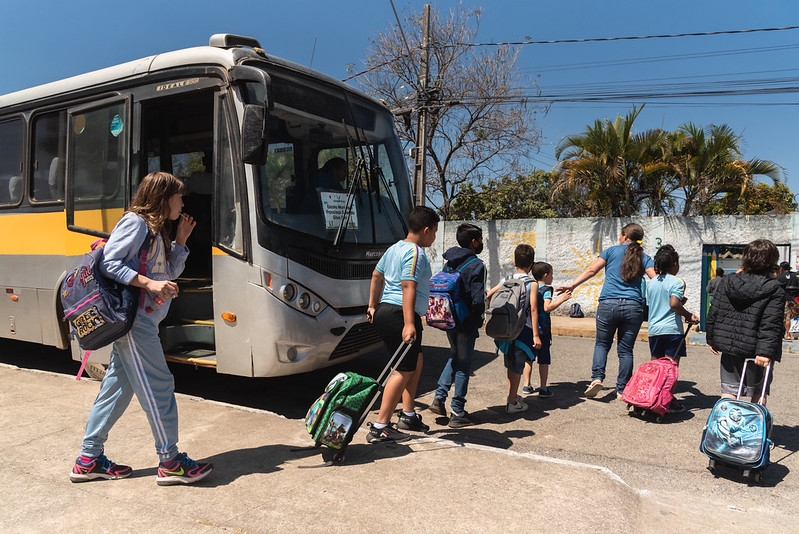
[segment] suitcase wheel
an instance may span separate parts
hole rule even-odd
[[[751,471],[749,475],[749,479],[754,483],[760,483],[761,477],[761,473],[758,471]]]
[[[345,459],[345,454],[344,450],[338,450],[333,456],[332,461],[334,464],[337,463],[343,463]]]
[[[658,416],[655,418],[655,422],[657,423],[661,423],[663,420],[663,416]]]
[[[716,463],[715,460],[711,459],[710,458],[708,464],[707,468],[711,473],[715,474],[716,467]]]

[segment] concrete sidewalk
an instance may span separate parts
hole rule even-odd
[[[641,496],[607,469],[450,441],[419,437],[406,444],[368,445],[363,428],[350,446],[343,466],[319,467],[330,454],[328,449],[293,451],[310,444],[301,421],[178,395],[182,434],[180,444],[194,459],[214,462],[215,470],[207,479],[193,486],[160,487],[155,484],[156,459],[146,418],[139,407],[132,405],[113,429],[108,452],[113,460],[134,466],[134,474],[125,480],[70,483],[68,475],[80,444],[87,414],[96,394],[99,382],[0,365],[0,397],[3,451],[0,524],[2,532],[229,532],[428,532],[477,532],[524,531],[531,525],[527,510],[530,496],[548,505],[536,508],[536,522],[550,531],[588,532],[597,524],[614,525],[614,531],[635,532],[642,514],[656,513],[641,506]]]
[[[288,419],[272,413],[178,395],[182,434],[179,446],[195,459],[214,462],[214,473],[193,486],[160,487],[155,484],[156,461],[147,420],[139,407],[132,404],[113,430],[107,452],[113,460],[135,467],[130,479],[72,484],[67,477],[79,448],[87,415],[100,383],[47,372],[25,370],[3,364],[0,368],[0,445],[5,453],[0,469],[0,529],[4,532],[53,532],[82,534],[88,532],[261,532],[268,533],[405,532],[485,533],[535,530],[543,532],[595,532],[601,526],[622,533],[681,532],[710,532],[721,524],[736,525],[738,532],[750,532],[762,525],[762,516],[716,507],[711,514],[705,505],[680,500],[652,500],[647,492],[634,489],[606,467],[419,435],[405,444],[367,445],[363,428],[355,438],[342,465],[320,467],[332,455],[328,449],[302,450],[310,441],[301,420]],[[784,531],[787,519],[769,517],[771,531]]]

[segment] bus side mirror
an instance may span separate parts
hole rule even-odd
[[[244,113],[241,136],[242,156],[244,163],[256,165],[264,165],[266,162],[266,149],[267,141],[265,136],[267,115],[264,106],[253,104],[247,104],[244,109]]]

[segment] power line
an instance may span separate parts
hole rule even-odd
[[[533,40],[500,42],[492,43],[459,43],[440,46],[444,47],[456,47],[461,46],[472,47],[495,46],[516,46],[533,45],[556,44],[600,42],[635,40],[660,39],[686,37],[694,37],[737,34],[784,31],[799,29],[799,26],[785,26],[785,27],[732,30],[705,32],[681,33],[637,36],[604,37],[590,38],[560,39],[535,41]]]
[[[537,73],[576,70],[584,70],[588,68],[602,68],[618,66],[669,61],[683,61],[689,59],[701,59],[713,57],[759,53],[791,50],[799,48],[799,44],[751,48],[733,49],[717,51],[670,55],[655,56],[579,63],[543,66],[536,66],[520,69],[520,71],[531,70]]]
[[[652,35],[587,38],[543,40],[539,41],[528,40],[522,41],[509,41],[490,43],[458,43],[438,45],[443,48],[462,47],[516,46],[599,42],[641,40],[724,35],[798,30],[799,26],[787,26],[783,27],[736,30],[728,30],[708,32],[681,33]],[[408,53],[391,58],[344,78],[342,81],[346,82],[395,62],[412,56],[413,51],[408,48]],[[587,64],[575,64],[573,68],[582,68],[616,64],[614,61]],[[708,58],[715,54],[722,55],[736,54],[736,50],[708,53]],[[666,56],[665,58],[642,58],[639,62],[657,61],[670,58]],[[675,56],[674,59],[684,59],[691,56],[702,57],[701,54]],[[620,60],[620,65],[627,61],[634,63],[637,60]],[[790,45],[783,48],[793,48],[796,46]],[[763,51],[771,51],[771,48],[764,48]],[[781,47],[773,47],[773,50],[777,50]],[[550,70],[560,70],[555,67]],[[406,39],[403,31],[402,38]],[[752,51],[761,51],[756,48]]]

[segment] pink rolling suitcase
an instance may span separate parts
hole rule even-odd
[[[666,414],[674,398],[672,391],[679,375],[678,366],[674,360],[668,357],[664,357],[659,359],[646,362],[639,367],[628,382],[622,394],[622,401],[628,404],[629,408],[638,413],[651,412],[655,414],[658,422],[662,421],[662,416]]]

